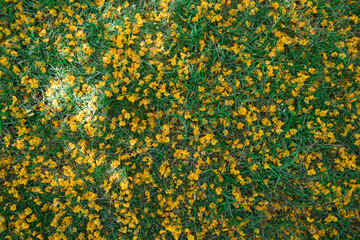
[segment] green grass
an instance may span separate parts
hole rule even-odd
[[[360,5],[355,1],[210,1],[168,0],[120,1],[30,1],[0,0],[0,239],[356,239],[360,235],[359,214],[360,78],[359,43]]]

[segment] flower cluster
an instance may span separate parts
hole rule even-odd
[[[74,0],[44,1],[0,0],[0,130],[0,239],[287,239],[348,239],[359,237],[360,173],[360,36],[360,2],[354,1],[298,0],[294,1],[238,0],[176,0],[120,1],[112,0],[78,1]]]

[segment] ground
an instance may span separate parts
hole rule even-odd
[[[359,181],[360,161],[360,5],[359,1],[255,0],[142,0],[138,1],[102,0],[60,0],[0,0],[0,239],[281,239],[360,239],[360,185]]]

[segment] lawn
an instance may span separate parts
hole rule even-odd
[[[189,239],[293,239],[360,239],[360,2],[355,0],[273,0],[95,0],[0,0],[0,239]]]

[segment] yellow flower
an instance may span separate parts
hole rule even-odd
[[[312,176],[316,174],[316,171],[314,169],[310,169],[312,170],[307,171],[307,175]]]
[[[17,208],[18,207],[14,204],[13,203],[10,207],[11,212],[12,211],[15,211]]]
[[[337,222],[338,220],[338,218],[330,214],[329,214],[327,218],[325,218],[325,222],[329,223],[332,222]]]
[[[263,130],[261,128],[259,131],[254,133],[253,138],[254,141],[256,141],[260,139],[261,139],[264,134]]]
[[[131,146],[133,146],[137,143],[137,139],[132,139],[129,141]]]
[[[247,113],[247,109],[244,107],[240,107],[238,110],[239,115],[245,116]]]
[[[17,75],[19,75],[21,71],[20,70],[18,66],[14,65],[13,66],[13,72]]]
[[[42,29],[39,33],[39,36],[42,37],[46,36],[47,32],[46,29]]]
[[[258,169],[258,165],[257,164],[253,164],[253,165],[249,167],[252,171],[257,171]]]
[[[134,103],[138,98],[138,95],[137,94],[133,94],[127,97],[127,98],[130,102]]]
[[[264,169],[271,169],[271,167],[267,164],[269,163],[265,163],[264,165]]]
[[[19,140],[19,139],[15,141],[17,142],[13,145],[15,145],[17,149],[21,149],[24,148],[24,141],[23,140]]]
[[[120,182],[120,186],[122,190],[126,190],[128,187],[128,181],[129,180],[125,179],[124,180]]]
[[[5,142],[5,146],[8,147],[10,146],[10,143],[11,137],[7,135],[8,136],[6,136],[3,138]]]
[[[57,14],[56,10],[54,9],[51,9],[49,12],[54,18]]]

